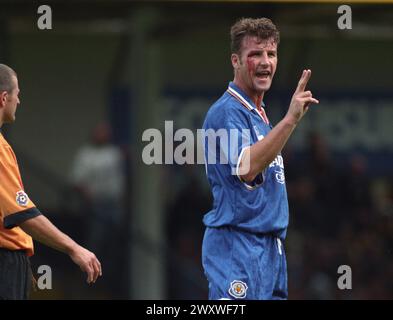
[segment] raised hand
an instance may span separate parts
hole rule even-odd
[[[294,123],[298,123],[307,111],[311,103],[319,104],[319,101],[313,97],[311,91],[305,91],[308,82],[311,76],[311,70],[307,69],[308,70],[303,70],[303,72],[291,101],[288,111],[287,116],[289,116]]]

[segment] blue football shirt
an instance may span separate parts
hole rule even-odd
[[[237,171],[242,154],[246,148],[256,143],[269,133],[271,127],[264,113],[258,112],[256,106],[243,91],[232,82],[230,82],[228,89],[210,108],[206,116],[203,126],[203,138],[206,173],[212,192],[214,200],[212,210],[204,215],[203,221],[206,227],[216,227],[229,226],[249,233],[266,233],[273,234],[280,238],[285,239],[289,216],[288,211],[288,203],[285,182],[283,159],[280,153],[271,164],[250,183],[246,183],[239,178]]]

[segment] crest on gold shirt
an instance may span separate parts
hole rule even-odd
[[[16,201],[19,206],[27,206],[28,202],[29,202],[29,198],[27,194],[22,190],[21,190],[16,193]]]

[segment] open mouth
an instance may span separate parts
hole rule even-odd
[[[257,78],[263,79],[267,79],[269,78],[271,74],[270,71],[266,70],[261,70],[263,71],[257,71],[255,74]]]

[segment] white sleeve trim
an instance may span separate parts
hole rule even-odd
[[[243,180],[239,174],[239,170],[241,161],[243,157],[244,153],[247,149],[251,147],[252,146],[248,146],[246,147],[245,147],[241,150],[238,161],[236,167],[236,174],[238,178],[247,189],[251,191],[254,190],[260,186],[262,184],[257,184],[253,186],[251,185],[250,185]],[[262,175],[263,180],[264,182],[265,178],[263,174]]]
[[[245,147],[241,150],[238,160],[236,167],[236,174],[239,180],[243,183],[244,183],[244,180],[240,177],[239,173],[240,165],[242,159],[245,151],[250,148],[250,146],[246,146],[248,147]]]

